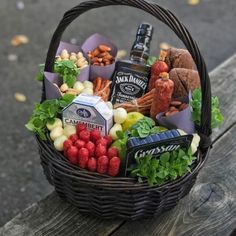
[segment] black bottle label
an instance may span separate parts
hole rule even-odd
[[[126,102],[140,97],[144,95],[147,89],[148,83],[148,73],[140,72],[132,70],[128,68],[122,68],[122,70],[120,70],[116,71],[113,77],[113,85],[111,97],[111,101],[113,104]]]

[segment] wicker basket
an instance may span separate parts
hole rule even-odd
[[[135,179],[126,177],[117,177],[113,178],[93,172],[89,172],[69,163],[61,153],[57,152],[50,141],[43,141],[36,137],[39,147],[41,162],[46,176],[48,180],[54,187],[59,196],[69,202],[78,207],[80,212],[86,213],[109,219],[117,217],[134,220],[159,215],[163,212],[174,207],[182,197],[188,193],[194,184],[198,173],[205,161],[209,153],[211,142],[210,138],[211,130],[210,126],[211,116],[211,91],[209,77],[204,60],[199,51],[197,44],[192,38],[188,31],[172,13],[156,4],[148,2],[144,0],[98,0],[84,2],[65,13],[54,34],[51,41],[46,60],[45,71],[49,72],[53,72],[54,62],[57,49],[62,35],[64,31],[71,22],[83,13],[91,9],[112,5],[125,5],[141,9],[151,14],[171,28],[182,41],[191,54],[196,64],[201,80],[202,96],[202,109],[201,126],[197,129],[201,138],[200,147],[198,151],[198,157],[192,168],[193,171],[180,178],[175,181],[169,182],[161,186],[152,187],[145,183],[138,183]],[[45,100],[45,88],[43,84],[42,100]]]

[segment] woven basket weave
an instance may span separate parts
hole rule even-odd
[[[79,167],[69,163],[64,156],[55,149],[50,141],[43,141],[36,136],[39,148],[41,163],[48,181],[54,186],[56,191],[60,197],[78,207],[81,212],[94,215],[108,219],[118,217],[134,220],[159,215],[163,212],[174,207],[182,197],[188,193],[194,184],[198,173],[205,162],[209,153],[211,142],[210,138],[211,130],[210,126],[211,116],[211,90],[209,77],[203,57],[201,55],[197,45],[184,25],[169,11],[156,4],[148,2],[144,0],[98,0],[94,1],[87,1],[82,3],[65,13],[63,18],[60,22],[52,38],[48,52],[44,71],[53,72],[54,63],[56,52],[63,33],[69,24],[75,19],[83,13],[95,8],[113,5],[122,5],[134,7],[146,11],[170,27],[182,41],[191,54],[196,64],[201,79],[202,97],[202,107],[201,124],[197,130],[201,138],[197,159],[192,167],[192,172],[174,181],[163,184],[165,185],[152,187],[145,183],[138,183],[135,179],[126,177],[117,177],[113,178],[108,176],[80,169]],[[45,101],[45,87],[43,83],[42,96],[42,101]]]

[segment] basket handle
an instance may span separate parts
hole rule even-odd
[[[207,149],[211,144],[210,136],[211,134],[211,88],[210,81],[207,69],[203,58],[196,43],[193,39],[190,34],[186,28],[177,18],[173,13],[166,9],[154,3],[147,2],[146,0],[96,0],[90,1],[83,2],[65,13],[62,19],[56,29],[51,40],[47,55],[45,66],[45,71],[49,72],[53,72],[54,68],[54,64],[56,53],[58,47],[63,33],[69,24],[78,17],[82,14],[92,9],[98,8],[106,6],[117,5],[124,5],[137,8],[149,13],[164,23],[172,29],[178,37],[184,44],[192,56],[194,60],[198,70],[201,81],[202,97],[201,120],[201,124],[199,128],[199,133],[201,137],[201,144],[200,142],[201,149]],[[45,100],[45,86],[43,82],[42,95],[42,100]]]

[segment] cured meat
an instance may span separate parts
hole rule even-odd
[[[174,83],[173,81],[169,79],[169,74],[165,72],[160,74],[160,78],[155,82],[155,89],[154,94],[153,101],[151,106],[150,115],[152,119],[156,120],[156,115],[161,112],[167,111],[170,105],[172,96],[174,89]]]
[[[169,67],[165,61],[167,53],[166,51],[162,50],[161,50],[159,59],[152,65],[151,70],[151,77],[149,81],[148,90],[149,91],[151,91],[155,86],[155,82],[159,77],[160,73],[165,72],[169,72]]]

